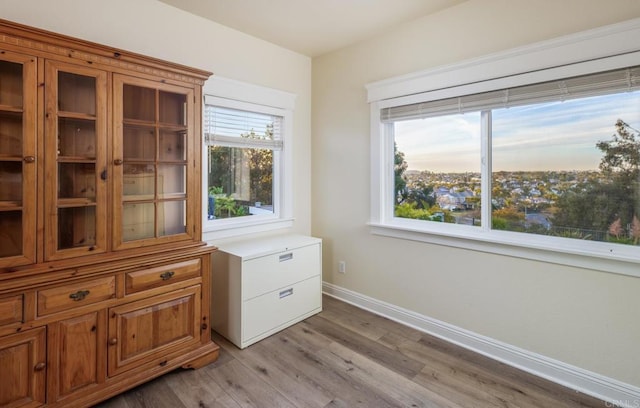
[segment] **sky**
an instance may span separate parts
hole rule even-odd
[[[493,130],[493,171],[597,170],[602,153],[596,146],[596,142],[610,140],[615,133],[615,123],[620,118],[636,129],[640,129],[640,91],[610,95],[492,110]],[[481,140],[480,112],[472,112],[447,116],[396,122],[395,139],[398,150],[404,153],[409,170],[426,170],[434,172],[480,172]]]

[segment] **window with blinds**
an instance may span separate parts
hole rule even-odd
[[[282,117],[278,116],[229,108],[207,104],[205,104],[204,119],[204,128],[205,144],[232,147],[248,147],[265,148],[273,150],[282,150],[281,125]]]
[[[395,218],[464,225],[487,231],[502,231],[630,245],[640,245],[640,66],[631,67],[467,95],[381,108],[380,120],[394,144],[395,184],[392,199]]]
[[[575,99],[633,91],[640,89],[640,67],[636,66],[622,69],[522,86],[511,88],[495,90],[487,92],[412,104],[385,108],[381,110],[381,119],[383,123],[465,113],[469,112],[513,107],[548,102],[560,102]]]
[[[283,149],[282,129],[283,117],[258,111],[253,111],[212,104],[209,99],[205,97],[204,118],[204,143],[207,148],[208,170],[208,206],[207,217],[210,221],[253,216],[273,216],[277,210],[277,196],[273,190],[279,183],[277,171],[280,153]]]

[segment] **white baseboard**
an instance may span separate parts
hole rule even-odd
[[[419,330],[535,375],[583,393],[600,399],[606,402],[606,407],[614,407],[635,408],[640,407],[640,388],[543,356],[472,332],[452,325],[326,282],[323,282],[323,292],[328,295],[397,322]]]

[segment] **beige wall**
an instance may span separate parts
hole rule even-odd
[[[297,94],[294,116],[294,156],[293,182],[296,193],[294,201],[295,232],[310,233],[310,168],[311,62],[309,58],[177,9],[155,0],[1,0],[0,5],[0,18],[163,59],[211,71],[223,77],[252,83]]]
[[[470,0],[458,6],[404,25],[386,35],[313,59],[312,175],[313,234],[324,239],[324,280],[331,283],[460,327],[636,386],[640,386],[640,354],[637,349],[640,342],[640,326],[637,315],[640,310],[640,279],[602,272],[371,235],[366,225],[369,217],[369,115],[365,87],[367,83],[480,56],[640,16],[640,2],[632,0]],[[336,273],[339,259],[347,261],[347,274]]]

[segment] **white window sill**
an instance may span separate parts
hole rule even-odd
[[[211,242],[216,240],[271,231],[293,227],[294,218],[281,219],[283,218],[273,218],[261,220],[255,220],[255,216],[245,218],[252,218],[245,221],[237,219],[221,220],[206,223],[203,227],[203,240],[207,242]]]
[[[632,276],[640,277],[640,247],[617,244],[604,245],[600,242],[593,242],[575,239],[549,237],[532,234],[510,232],[506,231],[485,230],[480,227],[474,227],[435,223],[424,227],[415,221],[395,218],[391,222],[383,224],[379,223],[369,223],[371,234],[422,242],[526,259]]]

